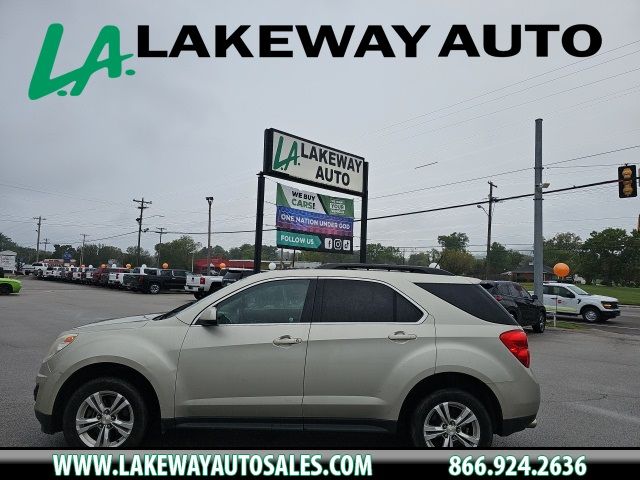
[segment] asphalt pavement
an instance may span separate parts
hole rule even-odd
[[[506,448],[633,447],[640,447],[640,309],[625,309],[622,316],[602,325],[590,325],[575,321],[582,329],[568,330],[548,328],[543,335],[529,334],[532,368],[541,385],[542,399],[537,428],[523,431],[508,437],[494,437],[494,446]],[[190,295],[176,293],[148,295],[27,278],[20,294],[0,298],[0,447],[37,447],[54,448],[65,447],[62,434],[48,435],[41,433],[33,412],[33,391],[35,375],[49,346],[61,331],[80,325],[114,317],[165,311],[193,299]],[[363,449],[402,448],[407,445],[396,436],[375,434],[264,432],[237,432],[202,430],[181,430],[158,439],[157,446],[169,448],[256,448],[335,449],[346,448]]]

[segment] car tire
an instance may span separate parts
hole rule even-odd
[[[463,390],[451,388],[446,388],[432,393],[418,404],[410,420],[410,434],[413,445],[419,448],[440,448],[447,447],[462,448],[474,446],[481,447],[488,447],[492,444],[493,430],[492,423],[486,408],[477,398]],[[427,427],[431,433],[427,434]]]
[[[10,285],[6,284],[0,284],[0,295],[8,295],[12,293],[12,289]]]
[[[546,325],[546,312],[542,311],[538,313],[538,318],[537,322],[532,325],[533,332],[538,333],[542,333],[545,331]]]
[[[198,292],[193,294],[195,299],[198,300],[203,299],[205,295],[201,292]]]
[[[143,397],[139,390],[133,385],[127,381],[111,377],[105,377],[91,380],[80,387],[70,397],[64,410],[62,426],[65,439],[70,446],[76,448],[133,448],[139,445],[144,438],[149,422],[149,413]],[[110,408],[117,400],[115,416]],[[79,429],[87,430],[79,434]],[[86,420],[97,420],[90,423]]]
[[[157,283],[151,283],[148,288],[148,293],[153,294],[159,294],[161,289],[159,284]]]
[[[598,309],[594,307],[586,307],[582,309],[581,313],[584,320],[590,323],[595,323],[601,321],[601,315]]]

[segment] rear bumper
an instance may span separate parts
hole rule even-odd
[[[501,436],[507,436],[512,434],[523,430],[527,428],[534,428],[537,424],[536,415],[531,415],[533,416],[528,416],[510,419],[504,419],[501,427],[500,431],[496,432]]]
[[[187,285],[184,287],[185,291],[192,292],[190,293],[202,292],[204,291],[204,287],[198,286]]]

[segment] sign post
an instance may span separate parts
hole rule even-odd
[[[366,249],[368,194],[368,164],[363,157],[271,128],[265,130],[264,143],[263,171],[258,174],[254,267],[254,271],[260,271],[264,209],[264,175],[361,197],[362,201],[360,256],[362,263],[366,262]],[[278,203],[277,230],[278,246],[306,250],[353,253],[353,200],[298,191],[303,197],[290,197],[291,204]],[[338,211],[324,208],[323,198],[335,200],[335,205],[351,202],[351,215],[340,215]],[[313,203],[313,199],[304,199],[305,194],[317,198],[317,204],[305,208],[305,201]],[[285,187],[279,186],[280,200],[286,199]]]

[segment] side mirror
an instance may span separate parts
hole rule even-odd
[[[530,296],[532,297],[531,298],[534,300],[538,300],[538,296],[534,294]]]
[[[203,311],[199,318],[197,322],[198,325],[207,326],[218,326],[217,311],[216,306],[212,306]]]

